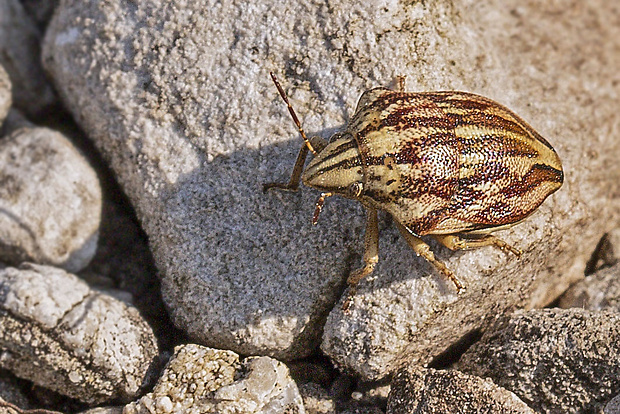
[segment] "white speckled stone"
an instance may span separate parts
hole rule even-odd
[[[57,266],[73,272],[79,271],[89,263],[96,251],[102,206],[102,196],[99,180],[94,170],[71,142],[61,134],[46,128],[21,128],[0,139],[0,261],[16,265],[25,261]]]
[[[0,271],[0,367],[9,370],[17,376],[31,381],[40,386],[94,405],[117,399],[128,401],[136,397],[149,378],[149,370],[158,355],[158,348],[152,331],[136,310],[111,297],[91,289],[76,276],[57,268],[28,264],[24,264],[19,269],[8,267]]]
[[[305,414],[302,398],[295,383],[290,377],[286,365],[269,357],[250,357],[240,362],[238,355],[230,351],[207,348],[197,345],[190,344],[176,347],[175,354],[169,362],[152,392],[124,408],[123,414],[176,413],[199,414]]]

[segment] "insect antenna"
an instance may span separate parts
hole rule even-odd
[[[273,72],[270,72],[270,75],[279,93],[286,104],[295,124],[297,127],[303,139],[305,144],[312,154],[315,155],[317,154],[316,150],[313,147],[307,137],[295,112],[289,101],[287,96],[277,79]]]

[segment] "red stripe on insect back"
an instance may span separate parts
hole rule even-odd
[[[544,183],[548,183],[548,182],[561,184],[563,181],[563,172],[544,164],[535,164],[523,177],[521,180],[514,180],[508,185],[502,188],[501,193],[508,197],[516,197],[528,193],[536,187]]]

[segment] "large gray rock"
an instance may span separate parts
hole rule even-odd
[[[616,311],[603,311],[595,312],[574,308],[569,310],[557,309],[534,310],[503,318],[463,355],[458,364],[458,369],[469,374],[491,379],[497,384],[513,392],[533,409],[541,413],[596,412],[620,390],[620,314]]]
[[[135,309],[111,297],[92,290],[83,281],[63,270],[45,266],[25,264],[18,268],[6,268],[0,271],[0,366],[20,377],[27,379],[38,385],[91,404],[98,404],[115,399],[128,401],[136,397],[149,380],[151,366],[158,355],[156,340],[150,328]]]
[[[25,261],[57,266],[75,272],[85,267],[95,253],[101,216],[102,196],[98,177],[85,158],[66,137],[59,133],[45,128],[23,128],[14,131],[0,140],[0,224],[0,261],[16,265]]]
[[[148,414],[153,412],[199,414],[277,414],[282,413],[305,414],[301,396],[294,381],[290,378],[287,367],[282,363],[269,357],[250,357],[240,362],[238,355],[230,351],[212,349],[192,344],[177,347],[174,355],[169,362],[152,392],[124,408],[123,414]]]
[[[40,46],[42,36],[34,21],[25,11],[19,0],[3,0],[0,4],[0,65],[4,66],[10,77],[13,84],[13,96],[14,104],[22,110],[33,116],[41,115],[54,104],[56,98],[51,86],[47,80],[41,64],[41,57]]]
[[[514,413],[533,414],[536,413],[510,391],[496,385],[493,381],[451,370],[440,371],[415,365],[410,365],[399,370],[394,377],[388,402],[387,414],[413,413],[420,414],[440,413],[447,414],[485,413],[492,414]]]
[[[500,236],[525,251],[520,260],[489,247],[470,252],[452,253],[433,245],[441,259],[467,284],[467,293],[457,298],[452,286],[407,247],[393,227],[382,221],[381,259],[374,276],[362,282],[347,315],[336,308],[325,326],[322,348],[341,367],[369,379],[384,377],[409,358],[424,364],[467,332],[482,326],[495,315],[517,308],[545,305],[580,277],[596,242],[618,219],[619,143],[614,134],[618,122],[616,68],[620,67],[618,9],[602,0],[571,6],[540,1],[440,2],[320,3],[289,1],[283,3],[235,1],[211,7],[181,1],[124,3],[66,0],[60,3],[45,38],[44,60],[67,106],[107,159],[134,206],[148,236],[162,275],[163,294],[176,323],[200,343],[231,349],[244,354],[266,354],[290,359],[308,354],[316,345],[326,313],[341,294],[344,278],[360,264],[364,216],[360,206],[345,200],[329,200],[317,228],[309,225],[317,192],[262,194],[262,183],[287,180],[301,141],[269,78],[268,70],[277,71],[308,133],[328,136],[347,122],[361,92],[373,86],[389,86],[397,75],[408,75],[408,90],[460,89],[474,91],[501,101],[526,119],[554,145],[564,162],[567,182],[531,218]]]

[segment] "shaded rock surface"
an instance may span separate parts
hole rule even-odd
[[[272,414],[283,413],[305,413],[301,397],[295,383],[288,374],[288,370],[284,364],[268,357],[250,357],[240,362],[238,355],[230,351],[222,351],[191,344],[177,347],[173,356],[152,392],[144,396],[139,400],[126,406],[122,412],[126,414],[145,414],[153,412],[178,413],[224,414],[229,413],[247,414],[256,413]]]
[[[16,265],[25,261],[58,266],[74,272],[86,267],[95,253],[101,216],[102,198],[98,177],[93,169],[69,140],[60,133],[44,128],[22,128],[14,131],[0,141],[0,229],[0,261]]]
[[[465,374],[458,371],[440,371],[415,365],[411,365],[398,371],[394,377],[388,402],[387,414],[416,413],[422,414],[431,413],[463,413],[515,413],[532,414],[536,413],[510,391],[498,386],[491,380]]]
[[[58,4],[60,0],[20,0],[21,4],[22,4],[24,9],[28,14],[36,23],[42,33],[49,22],[53,13],[54,9]]]
[[[12,404],[23,409],[31,408],[28,400],[17,381],[15,377],[10,374],[7,370],[0,369],[0,402],[4,402]],[[2,405],[0,404],[0,412],[2,412]]]
[[[614,135],[618,119],[617,103],[620,30],[617,8],[602,0],[569,5],[530,0],[483,3],[462,0],[458,2],[364,4],[291,2],[281,4],[234,2],[211,8],[180,1],[135,4],[62,1],[48,29],[43,58],[67,106],[107,159],[134,206],[147,234],[162,275],[162,292],[176,323],[202,344],[232,349],[243,354],[267,354],[285,359],[305,356],[317,345],[324,316],[338,297],[348,272],[359,265],[364,219],[361,207],[346,200],[329,200],[318,227],[309,225],[316,192],[262,194],[262,183],[287,180],[301,141],[268,77],[269,69],[284,75],[282,80],[308,132],[326,137],[345,124],[363,90],[376,86],[389,86],[396,75],[408,75],[408,90],[457,89],[475,91],[500,101],[522,116],[555,146],[567,170],[565,186],[524,223],[499,235],[525,252],[519,260],[490,247],[460,254],[433,247],[468,286],[467,294],[457,298],[451,286],[407,247],[392,226],[382,219],[381,260],[373,277],[362,282],[348,316],[337,310],[328,319],[321,348],[341,367],[369,379],[381,378],[411,357],[424,364],[464,334],[517,307],[533,307],[548,303],[580,276],[595,242],[618,220],[619,142]]]
[[[357,408],[352,408],[344,410],[339,414],[384,414],[383,410],[377,407],[355,407]]]
[[[558,302],[558,306],[562,308],[581,308],[591,310],[600,310],[605,309],[614,310],[620,313],[620,262],[612,267],[604,268],[580,281],[567,290]]]
[[[495,383],[513,392],[537,412],[547,413],[568,412],[594,412],[615,395],[620,388],[620,366],[617,362],[620,358],[620,313],[613,311],[602,311],[596,312],[573,308],[565,310],[561,309],[534,310],[503,318],[463,355],[458,364],[459,369],[470,374],[492,379]]]
[[[161,298],[160,285],[152,255],[148,247],[148,241],[131,211],[122,198],[117,196],[111,200],[110,193],[118,191],[117,187],[109,188],[104,186],[104,198],[101,223],[96,253],[88,266],[79,272],[79,276],[96,288],[110,292],[115,291],[125,296],[127,301],[134,305],[153,329],[162,350],[171,351],[173,347],[183,341],[183,333],[174,327]]]
[[[41,386],[90,404],[97,404],[115,399],[127,401],[135,397],[149,379],[149,370],[159,352],[152,331],[135,309],[108,296],[92,290],[77,277],[60,269],[44,266],[25,264],[18,269],[10,267],[0,270],[0,365],[19,377],[27,379]]]
[[[14,107],[11,107],[8,112],[6,117],[0,128],[0,136],[10,135],[13,132],[19,129],[24,128],[35,128],[36,126],[27,119],[23,114],[23,113]]]
[[[41,32],[32,19],[25,11],[22,4],[19,0],[5,0],[0,3],[0,65],[4,66],[10,77],[13,85],[13,101],[18,108],[33,116],[41,115],[55,103],[56,98],[51,86],[47,80],[41,64]]]

